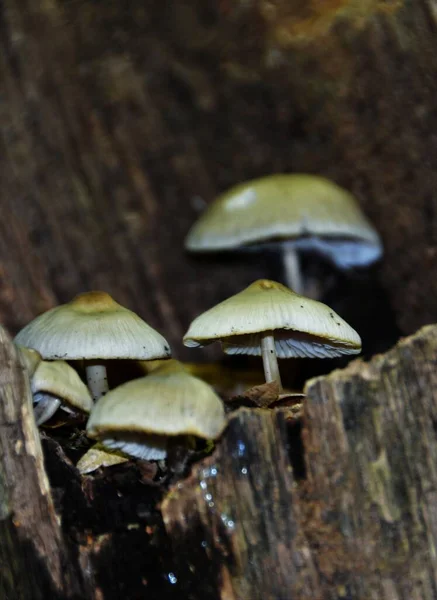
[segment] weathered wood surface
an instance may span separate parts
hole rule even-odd
[[[0,551],[0,598],[7,600],[74,600],[85,600],[90,597],[77,561],[77,556],[67,544],[63,536],[59,519],[55,512],[48,480],[44,468],[43,456],[38,431],[34,421],[28,377],[14,347],[9,340],[3,329],[0,329]]]
[[[313,555],[324,583],[324,598],[350,598],[364,600],[371,598],[405,600],[429,600],[437,598],[437,467],[437,325],[425,327],[413,336],[402,341],[386,355],[377,356],[367,364],[357,360],[344,370],[309,382],[306,391],[304,443],[307,469],[307,496],[303,497],[308,520],[305,530],[316,550]]]
[[[193,316],[260,276],[278,276],[278,262],[268,257],[204,260],[189,258],[182,252],[183,238],[202,207],[220,191],[241,180],[273,172],[303,170],[327,174],[353,190],[383,236],[387,254],[380,277],[405,332],[437,319],[437,282],[427,275],[437,262],[436,173],[434,166],[436,118],[435,0],[338,0],[330,2],[283,0],[248,2],[117,2],[4,0],[0,6],[0,158],[0,273],[0,321],[15,331],[38,313],[86,289],[101,287],[135,310],[166,335],[177,352],[184,353],[179,339]],[[370,302],[355,301],[355,313],[363,312]]]
[[[173,550],[177,566],[185,577],[191,570],[191,593],[193,598],[237,600],[286,600],[294,597],[312,599],[320,598],[318,577],[310,557],[309,548],[299,524],[298,496],[288,452],[287,431],[285,413],[255,409],[240,409],[232,418],[225,434],[213,456],[195,467],[191,476],[174,487],[162,504],[164,522],[173,544]]]
[[[162,505],[163,515],[179,567],[192,570],[195,581],[191,598],[302,600],[306,598],[329,600],[349,599],[358,600],[435,600],[437,596],[437,530],[435,520],[437,508],[437,442],[435,432],[437,413],[437,326],[433,325],[402,341],[387,354],[378,356],[368,363],[357,360],[346,369],[308,382],[304,412],[303,450],[306,464],[306,476],[294,482],[286,449],[296,432],[287,435],[282,412],[243,409],[235,415],[214,455],[195,468],[191,477],[175,486]]]

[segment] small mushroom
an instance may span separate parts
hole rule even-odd
[[[127,382],[110,391],[96,403],[91,413],[87,426],[87,434],[92,438],[97,438],[107,447],[121,450],[125,453],[134,457],[147,460],[163,460],[167,455],[167,448],[170,440],[176,436],[196,436],[207,439],[216,439],[222,432],[226,424],[223,403],[213,390],[204,382],[188,374],[175,360],[172,364],[159,367],[147,376]]]
[[[18,348],[23,361],[25,367],[30,377],[34,374],[35,371],[42,359],[41,355],[35,350],[31,348],[26,348],[28,347],[17,345]]]
[[[102,444],[97,443],[84,454],[77,463],[76,467],[81,474],[84,475],[92,472],[102,467],[108,467],[128,462],[129,458],[120,451],[114,451],[108,452]]]
[[[87,386],[83,383],[76,371],[64,361],[41,361],[34,373],[31,379],[31,389],[33,397],[35,419],[38,426],[49,420],[60,407],[64,409],[68,412],[72,410],[76,412],[89,413],[93,405],[93,402]]]
[[[323,177],[305,174],[282,174],[268,176],[235,186],[217,198],[207,209],[189,231],[185,244],[186,249],[192,252],[212,252],[242,249],[257,249],[261,246],[280,247],[283,254],[286,284],[299,294],[304,292],[298,253],[302,250],[317,253],[341,269],[347,269],[369,265],[382,256],[382,245],[378,234],[361,210],[354,197],[347,191]]]
[[[245,354],[262,356],[266,382],[276,381],[282,390],[277,358],[305,357],[314,358],[328,358],[346,354],[358,354],[361,350],[361,340],[357,332],[329,307],[322,303],[297,294],[280,283],[268,280],[258,280],[241,292],[229,298],[197,317],[191,324],[183,339],[185,345],[189,347],[203,346],[216,341],[222,342],[223,351],[228,354]]]
[[[169,345],[165,338],[143,321],[138,315],[114,301],[106,292],[92,291],[77,296],[70,302],[47,311],[32,321],[17,334],[15,342],[37,350],[45,359],[85,360],[87,381],[90,390],[95,400],[108,391],[106,368],[104,361],[110,359],[126,359],[145,360],[169,357],[171,353]]]

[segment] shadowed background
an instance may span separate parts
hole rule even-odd
[[[270,173],[303,171],[327,175],[356,194],[361,205],[382,236],[386,251],[382,267],[352,281],[339,276],[325,299],[363,334],[369,352],[384,349],[401,333],[411,332],[422,324],[437,320],[437,278],[433,276],[437,254],[435,172],[437,65],[432,47],[436,23],[432,0],[410,3],[395,0],[265,1],[244,2],[236,0],[171,2],[47,0],[6,0],[0,4],[0,210],[0,320],[14,333],[39,313],[88,289],[103,289],[135,311],[167,337],[178,356],[195,360],[219,355],[218,348],[201,353],[183,349],[180,339],[194,316],[260,277],[281,278],[279,256],[255,254],[209,258],[187,257],[182,242],[192,222],[216,195],[235,183]],[[327,279],[332,271],[319,264],[317,272]]]

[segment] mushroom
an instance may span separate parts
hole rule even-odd
[[[283,254],[286,284],[299,294],[304,292],[298,252],[302,250],[318,253],[341,269],[370,265],[382,256],[382,245],[378,234],[361,210],[354,197],[348,192],[326,178],[305,174],[283,174],[268,176],[238,185],[218,197],[201,216],[191,229],[185,241],[186,249],[193,252],[207,252],[242,249],[257,249],[259,245],[280,246]]]
[[[188,374],[177,361],[171,361],[171,364],[159,367],[147,376],[127,382],[110,391],[96,403],[91,413],[87,426],[87,436],[101,440],[105,447],[118,449],[131,456],[147,460],[161,460],[166,457],[169,440],[175,436],[196,436],[207,439],[216,439],[222,432],[226,424],[223,403],[210,386],[199,379]]]
[[[203,346],[221,340],[225,354],[245,354],[262,356],[266,382],[276,381],[282,390],[277,358],[305,357],[314,358],[328,358],[346,354],[358,354],[361,349],[361,340],[357,332],[330,308],[322,303],[297,294],[280,283],[268,280],[258,280],[242,291],[224,301],[197,317],[191,324],[183,339],[185,345],[189,347]]]
[[[61,407],[68,412],[72,410],[75,412],[89,413],[93,405],[93,402],[87,386],[83,383],[76,371],[64,361],[41,361],[34,373],[31,379],[31,389],[33,397],[35,419],[38,426],[49,420],[57,410]]]
[[[109,294],[99,291],[91,291],[77,296],[70,302],[47,311],[32,321],[16,335],[15,342],[37,350],[45,359],[85,360],[87,383],[94,399],[97,399],[108,391],[106,368],[103,360],[114,359],[129,359],[144,360],[168,357],[172,354],[169,345],[165,338],[143,321],[138,315],[117,303]]]
[[[37,367],[42,360],[41,354],[35,350],[31,348],[26,348],[28,347],[17,345],[18,348],[23,361],[25,367],[30,377],[33,375]]]
[[[108,452],[101,443],[97,443],[84,454],[77,463],[76,467],[81,475],[84,475],[92,472],[102,467],[107,467],[125,463],[129,461],[129,457],[118,451],[114,451]]]

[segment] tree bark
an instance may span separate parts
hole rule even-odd
[[[49,484],[44,468],[43,456],[38,432],[33,415],[32,404],[27,373],[18,356],[16,348],[12,345],[3,329],[0,329],[0,548],[0,598],[19,600],[44,600],[48,598],[59,600],[90,599],[76,554],[67,544],[62,534],[59,519],[55,512]]]
[[[306,483],[305,508],[308,520],[305,529],[311,545],[318,550],[313,554],[324,585],[324,598],[337,598],[336,587],[342,586],[343,596],[361,600],[372,598],[408,600],[412,598],[437,599],[436,521],[437,445],[435,431],[437,411],[437,374],[435,369],[437,348],[437,325],[432,325],[403,340],[387,354],[377,356],[368,363],[356,361],[344,370],[308,382],[306,392],[304,440],[308,479]]]
[[[192,597],[232,599],[258,598],[332,600],[340,598],[392,600],[437,599],[436,525],[437,442],[435,435],[437,404],[435,358],[437,351],[437,326],[429,326],[368,363],[357,360],[346,369],[307,382],[304,410],[303,450],[306,467],[304,478],[297,465],[296,430],[287,432],[282,411],[242,410],[231,418],[229,426],[214,455],[195,468],[190,478],[174,487],[162,504],[163,517],[178,562],[197,576]],[[294,440],[292,451],[287,453],[286,448]],[[294,478],[290,458],[294,464]]]
[[[241,409],[231,419],[227,430],[214,455],[197,466],[189,478],[172,489],[162,504],[164,522],[173,544],[173,551],[180,573],[193,572],[191,594],[196,598],[217,598],[231,600],[275,600],[288,598],[315,599],[321,597],[318,577],[310,556],[309,547],[299,523],[298,496],[287,451],[288,442],[285,412]]]

